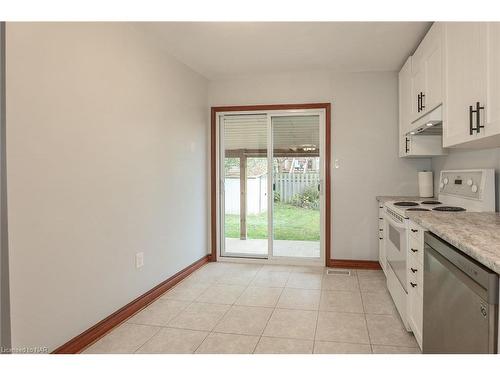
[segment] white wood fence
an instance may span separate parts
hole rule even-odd
[[[314,172],[308,173],[279,173],[275,175],[275,191],[279,193],[281,203],[289,203],[294,195],[302,193],[308,186],[317,187],[319,183],[319,173]],[[263,175],[258,177],[252,177],[247,179],[247,214],[258,214],[267,211],[267,175]],[[239,177],[227,177],[225,180],[225,210],[226,214],[239,214],[240,210],[240,184]]]
[[[319,173],[315,172],[308,173],[279,173],[275,175],[274,181],[276,185],[275,187],[275,191],[280,193],[280,202],[289,203],[295,194],[300,194],[308,187],[313,186],[317,188],[319,181]]]

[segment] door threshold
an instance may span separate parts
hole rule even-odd
[[[324,267],[324,260],[318,259],[307,260],[305,259],[299,259],[287,258],[283,259],[267,258],[258,258],[236,257],[232,257],[225,255],[227,256],[219,256],[217,259],[218,262],[241,263],[257,264],[272,265],[278,265],[301,266],[307,266]]]

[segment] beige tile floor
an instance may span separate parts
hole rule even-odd
[[[210,263],[201,268],[150,305],[86,349],[84,353],[310,353],[326,354],[347,353],[421,353],[412,334],[405,331],[391,298],[385,286],[384,277],[381,271],[351,270],[351,276],[326,275],[325,268],[317,267],[279,266],[231,263]]]

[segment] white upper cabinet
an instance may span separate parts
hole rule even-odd
[[[400,156],[405,156],[408,152],[408,143],[404,136],[409,130],[411,119],[411,99],[412,95],[411,86],[412,88],[411,81],[412,77],[411,74],[412,58],[410,56],[399,73],[398,79],[399,91],[399,125],[400,143],[399,152]]]
[[[442,59],[442,47],[443,43],[442,26],[440,23],[434,23],[417,49],[412,60],[412,88],[411,111],[411,121],[418,119],[441,104],[443,100]]]
[[[477,148],[500,147],[500,22],[439,22],[433,24],[415,52],[406,62],[399,74],[399,119],[400,145],[399,154],[403,157],[443,155],[448,147]],[[440,137],[438,128],[432,128],[427,131],[427,126],[432,126],[440,123],[442,110],[442,147],[435,141]]]
[[[443,128],[443,147],[455,147],[478,148],[496,147],[500,145],[500,27],[498,23],[473,22],[452,22],[443,24],[445,53],[444,58],[445,106]]]
[[[469,141],[477,136],[473,129],[476,119],[471,110],[475,110],[477,102],[484,106],[486,99],[486,43],[485,24],[468,22],[450,22],[444,24],[445,58],[445,104],[443,134],[443,145],[447,147]]]
[[[431,28],[413,56],[409,57],[400,71],[398,76],[399,82],[399,157],[426,157],[445,154],[446,150],[442,149],[442,135],[417,135],[409,134],[416,125],[411,122],[423,116],[442,103],[442,42],[441,25],[435,23]]]
[[[442,104],[443,100],[443,78],[442,74],[443,66],[443,53],[442,49],[443,43],[442,25],[438,23],[435,23],[429,32],[429,38],[427,41],[426,49],[427,51],[425,61],[426,96],[423,99],[424,111],[427,112]]]
[[[500,22],[491,22],[486,25],[487,29],[487,50],[488,54],[487,75],[487,91],[486,114],[486,124],[484,130],[485,137],[493,136],[498,137],[500,134]],[[493,143],[500,146],[500,141],[494,138]]]

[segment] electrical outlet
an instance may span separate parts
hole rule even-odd
[[[136,268],[142,268],[144,265],[144,253],[142,252],[138,252],[140,253],[136,253],[135,262],[136,260]]]

